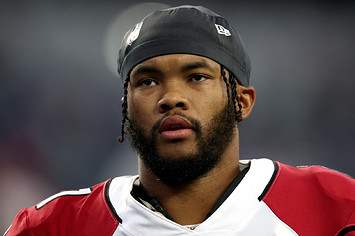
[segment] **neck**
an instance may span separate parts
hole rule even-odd
[[[211,209],[232,181],[239,173],[239,166],[238,145],[234,142],[225,152],[217,166],[204,176],[188,183],[178,186],[165,184],[146,167],[143,162],[139,159],[139,169],[140,181],[144,189],[158,199],[162,206],[176,222],[182,225],[188,225],[197,224],[203,222]]]

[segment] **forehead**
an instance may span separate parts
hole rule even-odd
[[[220,71],[220,65],[216,62],[208,58],[202,56],[187,54],[171,54],[167,55],[164,55],[151,58],[144,61],[138,64],[133,68],[131,72],[131,77],[138,73],[142,71],[146,71],[150,69],[152,70],[152,72],[156,71],[173,70],[171,69],[177,70],[184,71],[202,68],[207,69],[213,71]]]

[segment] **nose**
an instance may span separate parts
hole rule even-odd
[[[170,86],[166,88],[165,89],[158,103],[158,106],[159,112],[164,113],[173,110],[184,110],[188,109],[188,100],[186,96],[186,92],[183,88],[179,88],[175,85],[176,86]]]

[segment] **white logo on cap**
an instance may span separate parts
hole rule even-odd
[[[130,34],[127,39],[126,43],[127,45],[131,45],[138,37],[142,26],[143,22],[141,22],[137,24],[136,25],[134,29]]]
[[[231,36],[231,35],[230,31],[223,26],[218,24],[215,24],[215,26],[217,30],[218,34],[224,35],[227,36]]]

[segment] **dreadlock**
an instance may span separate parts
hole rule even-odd
[[[226,85],[227,90],[228,104],[232,104],[234,108],[233,110],[235,113],[235,117],[238,123],[242,120],[241,117],[242,111],[242,106],[239,99],[237,95],[237,79],[232,72],[226,69],[228,71],[229,75],[229,83],[226,74],[225,69],[221,64],[221,70],[222,78],[224,82]],[[128,75],[124,83],[124,94],[122,104],[122,111],[121,132],[121,136],[118,137],[118,140],[121,144],[124,140],[125,130],[125,123],[128,118],[127,113],[128,104],[127,99],[128,89],[128,85],[130,80],[129,75]],[[228,109],[228,113],[230,114],[230,109]],[[238,106],[238,110],[236,104],[236,102]]]
[[[230,96],[230,90],[228,81],[226,75],[224,68],[221,64],[220,67],[221,65],[221,70],[222,78],[224,82],[226,85],[227,92],[228,102],[228,113],[230,116],[230,110],[229,108],[231,103]]]
[[[235,118],[239,123],[242,119],[241,117],[242,111],[242,106],[240,102],[239,98],[237,94],[237,86],[238,82],[236,77],[232,72],[227,69],[225,69],[223,65],[221,65],[221,72],[223,80],[226,85],[228,101],[229,106],[231,104],[232,104],[234,109],[233,110],[235,113]],[[225,70],[229,71],[228,72],[229,76],[229,84],[228,82],[228,78],[227,80],[226,75]],[[228,113],[230,114],[230,109],[228,109]],[[237,110],[237,106],[238,104],[238,108]],[[230,94],[231,92],[231,96]]]
[[[122,113],[121,130],[121,136],[118,137],[118,140],[121,144],[124,140],[125,130],[125,123],[128,118],[127,113],[128,107],[127,98],[128,90],[128,86],[130,79],[128,74],[127,77],[124,83],[124,95],[122,103]]]

